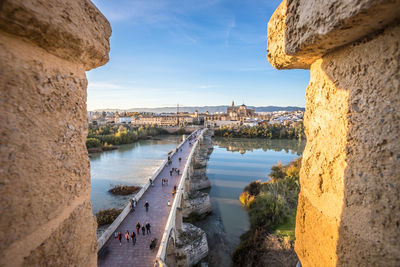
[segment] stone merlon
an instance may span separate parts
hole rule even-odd
[[[85,71],[103,65],[108,61],[110,26],[106,19],[89,0],[2,0],[0,4],[0,128],[1,139],[0,160],[0,214],[0,261],[0,266],[97,266],[96,222],[92,212],[90,201],[90,174],[88,154],[85,143],[87,134],[87,82]]]
[[[109,40],[111,33],[111,27],[107,20],[90,1],[53,0],[50,2],[46,0],[31,1],[21,0],[5,0],[0,2],[0,29],[8,33],[28,40],[52,54],[72,62],[76,62],[81,65],[87,70],[104,65],[108,60],[108,53],[110,49]]]
[[[317,0],[318,1],[302,0],[284,0],[274,13],[268,24],[268,60],[276,69],[290,69],[295,68],[308,69],[312,62],[329,52],[337,48],[351,43],[361,38],[384,28],[388,25],[399,19],[400,9],[400,0],[374,0],[352,1],[337,0],[333,1]]]
[[[268,22],[268,60],[275,68],[282,69],[301,68],[310,69],[310,81],[306,90],[304,123],[307,144],[303,154],[300,175],[300,190],[297,212],[295,233],[296,237],[295,250],[303,266],[398,266],[400,261],[400,168],[400,96],[400,49],[399,45],[400,29],[400,0],[373,0],[355,1],[333,0],[329,1],[293,0],[284,0]]]

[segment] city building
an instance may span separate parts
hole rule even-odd
[[[243,104],[239,106],[235,106],[234,101],[232,101],[232,105],[231,106],[227,108],[227,113],[233,121],[234,120],[244,120],[244,118],[249,117],[254,117],[255,113],[255,111],[254,109],[246,108],[248,107],[244,104]]]

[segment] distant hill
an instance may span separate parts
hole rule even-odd
[[[140,112],[163,113],[174,113],[177,111],[177,107],[162,107],[158,108],[133,108],[124,110],[120,109],[98,109],[94,111],[110,111],[114,112],[116,111],[120,112],[124,111],[133,112]],[[207,111],[211,113],[222,112],[226,112],[228,105],[222,105],[220,106],[213,106],[191,107],[179,107],[179,112],[187,112],[192,113],[197,109],[201,114]],[[293,111],[300,110],[304,111],[306,109],[302,107],[290,106],[286,107],[272,106],[260,106],[262,107],[247,106],[250,108],[255,108],[255,112],[262,112],[285,111]]]

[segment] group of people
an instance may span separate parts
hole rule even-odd
[[[125,235],[121,232],[115,232],[114,235],[115,238],[117,238],[122,246],[122,240],[124,236],[127,241],[128,244],[131,240],[133,245],[137,244],[136,243],[136,239],[137,235],[140,235],[140,229],[143,236],[151,234],[151,226],[148,221],[144,224],[140,224],[140,222],[137,222],[136,227],[136,234],[134,230],[130,232],[126,229]],[[137,202],[136,198],[131,198],[131,204],[132,212],[134,212],[137,206]],[[150,244],[150,249],[154,249],[156,245],[157,239],[153,237]],[[173,172],[180,174],[180,170],[174,167],[170,170],[170,174],[172,177]],[[162,178],[162,186],[168,185],[168,178]],[[191,141],[197,136],[197,133],[188,138],[190,146],[192,145]],[[174,197],[178,188],[175,184],[172,191],[172,196]],[[150,205],[147,200],[144,205],[147,213]],[[168,165],[172,164],[171,156],[168,156]],[[154,186],[154,182],[150,177],[149,181],[151,186]],[[168,206],[170,205],[170,201],[168,199]],[[179,162],[181,161],[181,157],[179,157]],[[178,152],[178,147],[175,151]],[[182,149],[179,150],[182,151]]]
[[[180,174],[180,170],[177,168],[172,168],[170,171],[170,176],[172,176],[173,172],[177,173],[179,175]]]
[[[135,245],[136,243],[136,235],[134,231],[133,230],[130,234],[128,230],[126,230],[125,234],[125,238],[127,241],[128,244],[130,239],[132,240],[132,244]],[[114,235],[115,238],[119,238],[118,239],[120,243],[120,247],[122,244],[122,240],[123,236],[122,232],[115,232]]]
[[[146,235],[147,232],[147,235],[151,234],[151,226],[149,222],[146,222],[146,224],[141,225],[140,222],[137,222],[136,227],[136,234],[133,230],[130,234],[128,230],[127,229],[124,236],[127,241],[128,244],[131,239],[133,245],[137,244],[136,243],[136,236],[139,235],[140,235],[140,229],[142,230],[142,234],[145,235]],[[115,238],[119,238],[118,239],[120,243],[120,247],[122,244],[122,240],[123,236],[122,232],[115,232],[114,235]]]
[[[139,236],[140,230],[140,229],[142,230],[142,234],[145,235],[147,232],[147,235],[151,234],[151,226],[149,222],[146,222],[146,224],[141,225],[140,222],[137,222],[136,227],[136,231]]]
[[[162,180],[162,186],[167,185],[168,185],[168,178],[162,178],[161,182]]]
[[[137,201],[135,197],[130,200],[131,204],[131,211],[134,212],[137,205]],[[146,210],[146,212],[148,212],[149,206],[149,204],[147,200],[144,205],[144,206]]]

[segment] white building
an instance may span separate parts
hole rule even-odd
[[[132,120],[133,119],[129,116],[120,116],[119,119],[119,123],[123,123],[130,124]]]

